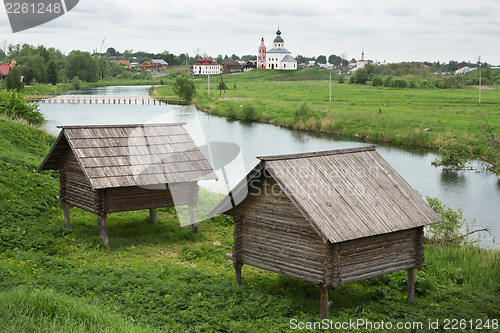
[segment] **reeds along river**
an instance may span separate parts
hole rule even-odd
[[[343,140],[331,135],[317,135],[304,132],[288,130],[266,124],[249,124],[208,115],[191,107],[184,107],[167,105],[103,104],[45,104],[39,105],[47,120],[47,129],[54,134],[58,133],[57,125],[110,124],[157,122],[187,122],[186,127],[198,145],[202,146],[209,142],[231,142],[240,147],[240,155],[224,170],[231,185],[237,184],[258,161],[256,156],[305,152],[336,149],[361,146],[368,143]],[[376,144],[379,153],[418,191],[424,196],[436,197],[452,209],[462,209],[464,217],[470,222],[475,221],[472,229],[488,228],[492,235],[482,231],[480,241],[482,246],[500,250],[500,178],[488,171],[478,161],[472,164],[473,170],[456,172],[444,171],[431,165],[437,156],[433,151]],[[72,94],[124,96],[143,96],[148,94],[148,87],[110,87],[68,92]],[[219,178],[224,180],[221,170],[217,170]]]

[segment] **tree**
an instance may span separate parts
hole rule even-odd
[[[107,74],[109,66],[109,62],[105,59],[104,58],[100,58],[97,60],[97,64],[99,76],[100,80],[102,81],[104,80],[104,76]]]
[[[173,90],[180,98],[184,99],[186,103],[190,103],[193,97],[196,92],[196,87],[193,81],[188,79],[184,76],[178,76],[175,81],[174,85],[173,86]]]
[[[24,77],[24,81],[29,85],[34,80],[37,82],[45,82],[46,71],[47,69],[44,58],[40,54],[36,54],[31,56],[23,57],[18,61],[21,72]]]
[[[21,81],[21,75],[20,71],[17,67],[13,67],[9,72],[5,79],[6,89],[9,90],[15,90],[19,91],[23,89],[23,85]]]
[[[115,57],[117,56],[117,52],[114,47],[109,47],[106,52],[105,55],[107,57]]]
[[[91,57],[90,53],[77,50],[70,53],[66,58],[66,62],[64,72],[67,78],[70,79],[74,78],[76,75],[81,80],[87,82],[96,82],[98,79],[98,67],[96,61]]]
[[[322,55],[321,55],[317,57],[316,62],[317,63],[322,64],[326,64],[327,60],[326,61],[326,56]]]
[[[57,84],[59,79],[58,70],[56,63],[52,60],[50,60],[47,66],[47,82],[52,83],[50,84],[55,85]]]
[[[337,67],[338,66],[341,64],[342,60],[342,58],[336,55],[333,55],[333,54],[329,56],[328,61],[331,65],[332,64]]]
[[[363,67],[356,70],[355,75],[354,75],[356,83],[361,84],[365,84],[368,78],[368,71],[367,69]]]

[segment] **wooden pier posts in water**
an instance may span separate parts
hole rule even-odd
[[[164,104],[168,105],[168,100],[165,98],[157,99],[147,96],[109,96],[87,95],[65,95],[63,96],[28,96],[29,101],[32,103],[64,104],[90,104],[102,102],[102,104],[138,104],[138,101],[141,101],[142,105],[160,105]]]

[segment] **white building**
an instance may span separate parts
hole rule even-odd
[[[293,70],[297,70],[297,61],[291,56],[291,52],[284,48],[284,40],[282,39],[280,29],[276,33],[276,37],[273,42],[273,48],[267,51],[265,59],[266,65],[265,69]]]
[[[217,63],[215,59],[211,58],[200,58],[196,60],[198,61],[193,65],[193,75],[218,75],[222,72],[221,65]]]

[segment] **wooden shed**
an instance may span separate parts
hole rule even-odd
[[[60,180],[60,199],[62,203],[66,225],[70,229],[69,206],[75,206],[97,215],[101,238],[105,246],[109,248],[109,244],[106,227],[108,213],[134,210],[149,209],[151,222],[156,223],[156,209],[162,207],[180,206],[185,205],[189,206],[193,231],[197,232],[194,217],[194,210],[198,200],[198,181],[216,179],[215,173],[207,160],[184,128],[185,123],[165,124],[76,126],[59,126],[62,130],[53,146],[39,168],[39,172],[43,170],[59,170]]]
[[[245,264],[315,283],[320,286],[321,318],[328,318],[328,287],[340,288],[341,284],[402,270],[408,270],[408,300],[413,301],[415,268],[422,269],[424,257],[423,246],[423,226],[441,220],[423,198],[372,147],[367,147],[290,155],[259,157],[260,163],[212,211],[213,216],[223,212],[234,217],[234,240],[232,253],[227,256],[234,261],[237,283],[241,278],[241,266]],[[234,206],[231,199],[248,190],[248,194],[243,201]]]

